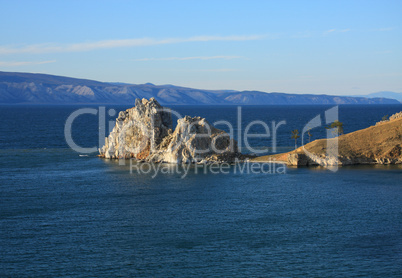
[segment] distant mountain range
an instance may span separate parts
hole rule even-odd
[[[115,82],[111,83],[43,74],[0,72],[0,104],[130,104],[134,104],[135,98],[149,98],[154,97],[163,105],[295,105],[318,104],[399,104],[399,100],[383,97],[339,96],[303,94],[270,93],[255,91],[204,90],[168,85],[156,85],[149,83],[137,85]]]
[[[402,102],[402,93],[398,93],[389,91],[379,91],[381,92],[377,92],[366,95],[360,95],[355,97],[357,97],[377,98],[384,98],[395,99],[401,102]]]

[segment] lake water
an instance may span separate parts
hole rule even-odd
[[[64,125],[69,115],[80,107],[1,106],[0,112],[0,277],[58,277],[62,276],[95,277],[187,277],[191,276],[264,277],[322,277],[347,276],[400,277],[402,265],[402,166],[357,166],[340,168],[336,173],[320,168],[289,168],[263,173],[241,173],[234,165],[221,175],[189,168],[185,177],[177,172],[150,174],[130,172],[130,165],[99,159],[95,153],[84,156],[68,148],[64,136]],[[278,150],[290,150],[294,145],[289,132],[296,128],[300,130],[310,119],[325,112],[331,106],[257,106],[242,108],[241,130],[254,119],[270,123],[285,120],[286,124],[278,128],[277,143]],[[402,105],[385,106],[340,106],[339,119],[343,124],[346,133],[373,125],[385,115],[401,111]],[[78,145],[85,147],[97,146],[99,139],[98,115],[81,115],[73,124],[73,138]],[[183,107],[173,107],[183,115],[201,115],[210,121],[225,120],[232,122],[237,136],[237,107]],[[249,142],[257,149],[272,148],[272,138],[255,138]],[[317,128],[313,133],[313,139],[325,137],[325,128]],[[261,126],[255,126],[249,133],[261,133]],[[106,107],[105,111],[112,109],[119,111],[128,107]],[[115,118],[106,113],[106,123]]]

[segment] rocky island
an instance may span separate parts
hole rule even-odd
[[[291,166],[311,166],[315,165],[328,166],[335,166],[365,164],[402,164],[402,111],[391,116],[388,120],[380,122],[373,126],[347,134],[342,135],[336,138],[316,140],[290,152],[259,157],[252,160],[261,162],[268,161],[276,161],[285,163]]]
[[[111,159],[129,159],[133,158],[142,161],[160,163],[159,162],[180,164],[183,163],[207,163],[216,162],[220,163],[225,162],[233,163],[237,160],[243,160],[248,157],[238,152],[237,142],[233,139],[225,132],[212,126],[205,118],[188,116],[178,119],[176,128],[172,130],[172,114],[170,109],[163,107],[157,102],[155,98],[148,99],[136,99],[135,103],[135,107],[120,112],[116,121],[115,127],[105,141],[105,145],[99,149],[100,157]]]

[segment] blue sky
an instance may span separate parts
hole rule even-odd
[[[402,92],[402,1],[252,1],[84,1],[12,1],[0,0],[0,71],[7,71],[44,73],[113,82],[171,84],[205,89],[259,90],[269,92],[328,94],[364,94],[384,90]]]

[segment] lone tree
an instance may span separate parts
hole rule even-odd
[[[295,149],[297,149],[297,139],[300,138],[299,133],[300,132],[296,129],[294,130],[292,130],[292,134],[291,138],[295,140]]]
[[[333,132],[333,133],[335,136],[342,135],[343,133],[343,123],[338,120],[336,120],[327,127],[325,128],[330,129],[334,129]]]
[[[389,117],[388,115],[385,115],[382,117],[382,121],[386,121],[390,118]]]

